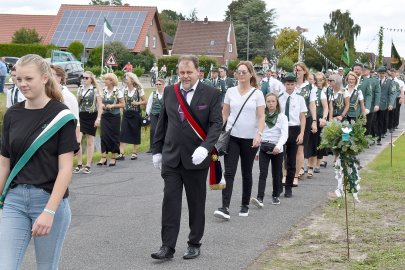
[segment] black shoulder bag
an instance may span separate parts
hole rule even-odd
[[[231,127],[228,131],[224,130],[222,131],[216,144],[215,145],[215,149],[216,147],[219,156],[222,156],[228,153],[228,150],[231,132],[243,109],[245,105],[250,98],[256,90],[255,88],[245,101],[242,106],[236,117],[234,122]]]

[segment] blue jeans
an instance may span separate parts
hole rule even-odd
[[[31,185],[23,184],[9,190],[6,197],[1,220],[0,221],[0,269],[5,269],[9,270],[20,269],[26,249],[32,237],[31,232],[33,224],[43,211],[51,195],[44,190]],[[51,270],[58,269],[58,265],[61,254],[62,247],[71,219],[71,212],[68,200],[63,198],[55,214],[51,230],[48,235],[34,238],[35,252],[36,255],[37,269],[44,270]]]

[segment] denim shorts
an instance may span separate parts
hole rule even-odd
[[[0,269],[10,269],[8,270],[20,269],[26,249],[32,237],[31,233],[32,227],[38,217],[43,211],[51,195],[44,190],[31,185],[21,184],[9,190],[6,196],[1,219],[0,220],[0,244],[1,248],[0,257]],[[43,270],[58,269],[58,265],[61,254],[63,244],[71,219],[71,212],[68,199],[63,199],[60,203],[55,215],[50,233],[46,236],[34,237],[34,241],[37,269]]]

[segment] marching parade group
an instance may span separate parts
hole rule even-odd
[[[337,159],[328,160],[329,150],[318,150],[321,139],[322,130],[330,120],[347,121],[362,119],[369,134],[375,138],[375,144],[381,145],[381,139],[398,127],[400,106],[405,102],[404,83],[399,77],[399,71],[382,66],[373,71],[366,65],[356,63],[348,74],[343,74],[343,68],[333,71],[312,73],[303,62],[296,63],[292,71],[279,76],[277,71],[267,70],[263,78],[259,78],[251,61],[241,61],[233,73],[225,66],[211,68],[207,75],[195,56],[180,56],[175,75],[166,82],[166,78],[157,76],[154,89],[148,98],[139,79],[128,66],[125,75],[125,83],[121,89],[115,73],[103,74],[103,89],[92,72],[85,71],[76,97],[65,87],[65,70],[55,65],[50,65],[38,55],[26,55],[9,71],[14,84],[7,92],[7,111],[4,118],[3,136],[0,160],[0,188],[4,201],[2,219],[0,223],[0,242],[7,247],[0,255],[0,269],[14,269],[20,266],[32,234],[38,249],[37,262],[53,269],[57,268],[63,243],[70,221],[70,209],[68,201],[68,187],[73,173],[91,173],[94,153],[94,140],[99,127],[101,143],[101,159],[96,163],[98,167],[115,166],[117,160],[124,160],[126,144],[132,144],[131,160],[138,159],[138,146],[141,142],[142,106],[146,106],[146,114],[150,122],[150,151],[154,166],[160,170],[165,184],[162,211],[162,245],[158,252],[152,254],[153,259],[168,259],[173,257],[180,225],[182,190],[184,184],[190,213],[190,231],[188,247],[183,259],[192,259],[199,256],[205,221],[206,179],[211,160],[210,154],[222,131],[231,131],[227,151],[223,158],[226,187],[222,191],[222,203],[213,215],[219,219],[230,220],[229,210],[235,177],[240,159],[242,186],[242,197],[239,216],[248,217],[250,203],[261,209],[264,205],[266,182],[271,162],[272,185],[271,204],[280,205],[280,195],[291,199],[294,187],[298,187],[300,179],[312,177]],[[255,159],[260,163],[257,195],[252,197],[253,179],[253,166]],[[85,135],[87,158],[84,165],[81,144]],[[339,184],[336,191],[329,193],[333,197],[343,196]],[[53,129],[56,135],[43,139],[42,135]],[[77,165],[73,169],[73,155],[77,153]],[[34,150],[32,148],[38,140],[43,144]],[[74,115],[71,121],[59,122],[69,116]],[[157,64],[152,71],[157,73]],[[32,152],[31,159],[25,156]]]

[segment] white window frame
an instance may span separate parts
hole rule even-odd
[[[228,52],[231,53],[232,53],[233,49],[233,47],[231,43],[229,44],[228,45]]]
[[[145,48],[148,48],[149,46],[149,37],[150,36],[146,35],[145,40]]]
[[[157,42],[157,40],[155,36],[153,36],[152,39],[152,47],[155,48],[156,48]]]

